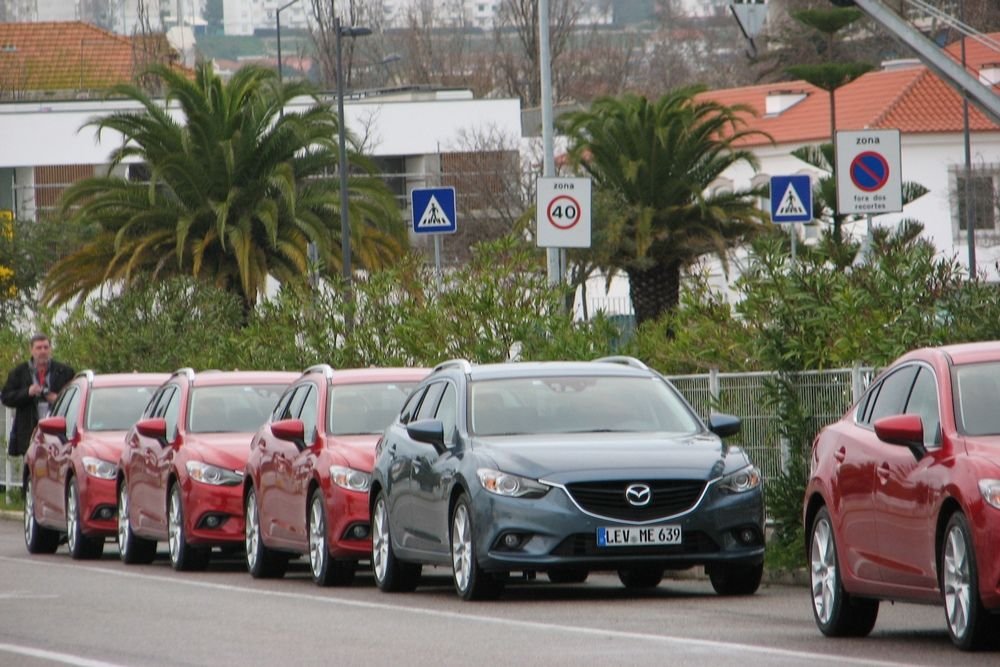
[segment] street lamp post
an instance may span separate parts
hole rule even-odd
[[[334,18],[334,25],[336,40],[336,70],[337,98],[339,122],[339,151],[340,193],[341,236],[342,256],[342,274],[347,286],[347,296],[350,300],[352,289],[351,246],[348,205],[348,167],[346,147],[346,125],[344,111],[344,83],[342,45],[342,37],[358,37],[371,34],[371,29],[363,27],[343,27],[339,18]]]
[[[280,16],[281,12],[297,2],[299,0],[290,0],[290,1],[281,6],[276,9],[276,26],[277,48],[277,66],[279,77],[279,83],[282,82],[283,73],[282,60],[281,37],[281,29]]]

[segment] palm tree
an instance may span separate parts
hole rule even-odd
[[[61,202],[62,213],[75,223],[94,227],[93,238],[55,264],[44,281],[45,297],[49,303],[64,303],[107,284],[129,285],[145,276],[163,278],[179,274],[192,275],[238,294],[248,314],[266,287],[268,276],[280,281],[303,281],[309,270],[307,252],[309,242],[316,244],[322,268],[331,273],[340,268],[339,190],[336,177],[338,117],[328,106],[320,103],[307,83],[298,82],[282,86],[275,71],[255,66],[243,67],[225,84],[206,62],[198,66],[193,79],[163,65],[150,68],[165,83],[165,101],[157,102],[136,86],[120,85],[114,92],[138,103],[139,108],[92,119],[86,125],[121,133],[126,141],[111,154],[108,174],[82,180],[68,188]],[[403,252],[407,233],[391,194],[356,150],[351,155],[350,210],[352,245],[360,266],[374,270],[389,263]],[[117,166],[139,160],[149,173],[145,183],[115,175]],[[316,102],[302,111],[282,112],[288,100],[305,95]],[[182,112],[185,123],[177,121],[174,110]]]
[[[559,123],[570,140],[569,159],[591,175],[596,189],[612,199],[615,212],[595,222],[595,233],[604,243],[601,263],[626,272],[638,324],[655,318],[678,305],[681,271],[705,254],[714,253],[725,263],[728,251],[748,238],[766,217],[754,202],[755,191],[707,191],[711,184],[730,167],[744,162],[756,169],[758,164],[753,153],[738,146],[745,138],[761,133],[746,129],[739,115],[750,111],[745,106],[728,106],[698,97],[703,87],[686,87],[673,90],[655,101],[637,95],[598,99],[590,109],[563,115]]]

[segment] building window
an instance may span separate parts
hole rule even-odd
[[[998,229],[998,183],[1000,183],[1000,164],[978,165],[967,173],[962,165],[953,166],[951,170],[951,198],[954,236],[958,240],[964,239],[967,232],[969,215],[974,222],[974,229],[988,239],[997,236],[1000,241],[1000,229]]]

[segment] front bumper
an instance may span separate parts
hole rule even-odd
[[[245,521],[242,500],[242,485],[216,486],[194,481],[189,479],[185,488],[184,510],[187,538],[192,545],[217,546],[235,543],[245,543]]]
[[[739,494],[728,494],[712,488],[702,497],[697,505],[683,513],[653,521],[634,523],[589,514],[576,505],[564,488],[554,487],[542,499],[521,499],[498,496],[481,489],[473,495],[474,535],[480,565],[485,571],[544,570],[557,567],[574,566],[597,570],[609,570],[646,565],[675,569],[720,563],[755,565],[762,563],[764,555],[764,507],[761,487]],[[682,530],[682,542],[676,545],[636,546],[598,546],[597,541],[598,528],[607,527],[647,528],[664,525],[679,526]],[[506,546],[507,535],[515,535],[518,543],[515,547]]]

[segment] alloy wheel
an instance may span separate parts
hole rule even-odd
[[[245,544],[248,569],[252,572],[257,565],[258,551],[260,536],[259,520],[255,495],[251,490],[247,499],[245,510],[246,517],[245,528]]]
[[[383,498],[379,497],[375,506],[372,518],[372,536],[373,544],[372,557],[373,571],[378,581],[384,581],[386,577],[390,536],[389,532],[385,502]]]
[[[314,578],[318,579],[323,575],[323,571],[328,555],[326,543],[326,530],[324,513],[320,496],[316,494],[311,504],[309,526],[309,550],[310,564]]]
[[[464,503],[460,503],[455,510],[452,529],[452,557],[455,582],[459,590],[464,591],[469,588],[471,575],[473,547],[472,543],[471,524],[468,514],[468,509]]]
[[[33,490],[29,477],[25,482],[24,497],[25,495],[24,518],[24,532],[26,544],[31,544],[34,539],[34,513]]]
[[[180,494],[176,486],[174,486],[170,498],[168,513],[168,543],[171,560],[174,563],[178,562],[180,556],[182,533],[182,527],[181,523],[183,520]]]
[[[69,549],[71,553],[76,553],[78,548],[77,541],[77,533],[79,521],[78,510],[79,512],[79,493],[75,481],[70,484],[69,491],[67,497],[66,517],[67,521],[67,540]]]
[[[838,583],[838,575],[835,549],[832,534],[831,526],[828,520],[820,518],[814,529],[810,555],[811,585],[813,603],[817,618],[823,623],[829,623],[833,614]]]
[[[943,589],[948,623],[955,637],[963,637],[968,627],[973,591],[971,587],[971,575],[966,542],[961,528],[956,525],[947,533],[943,565]]]

